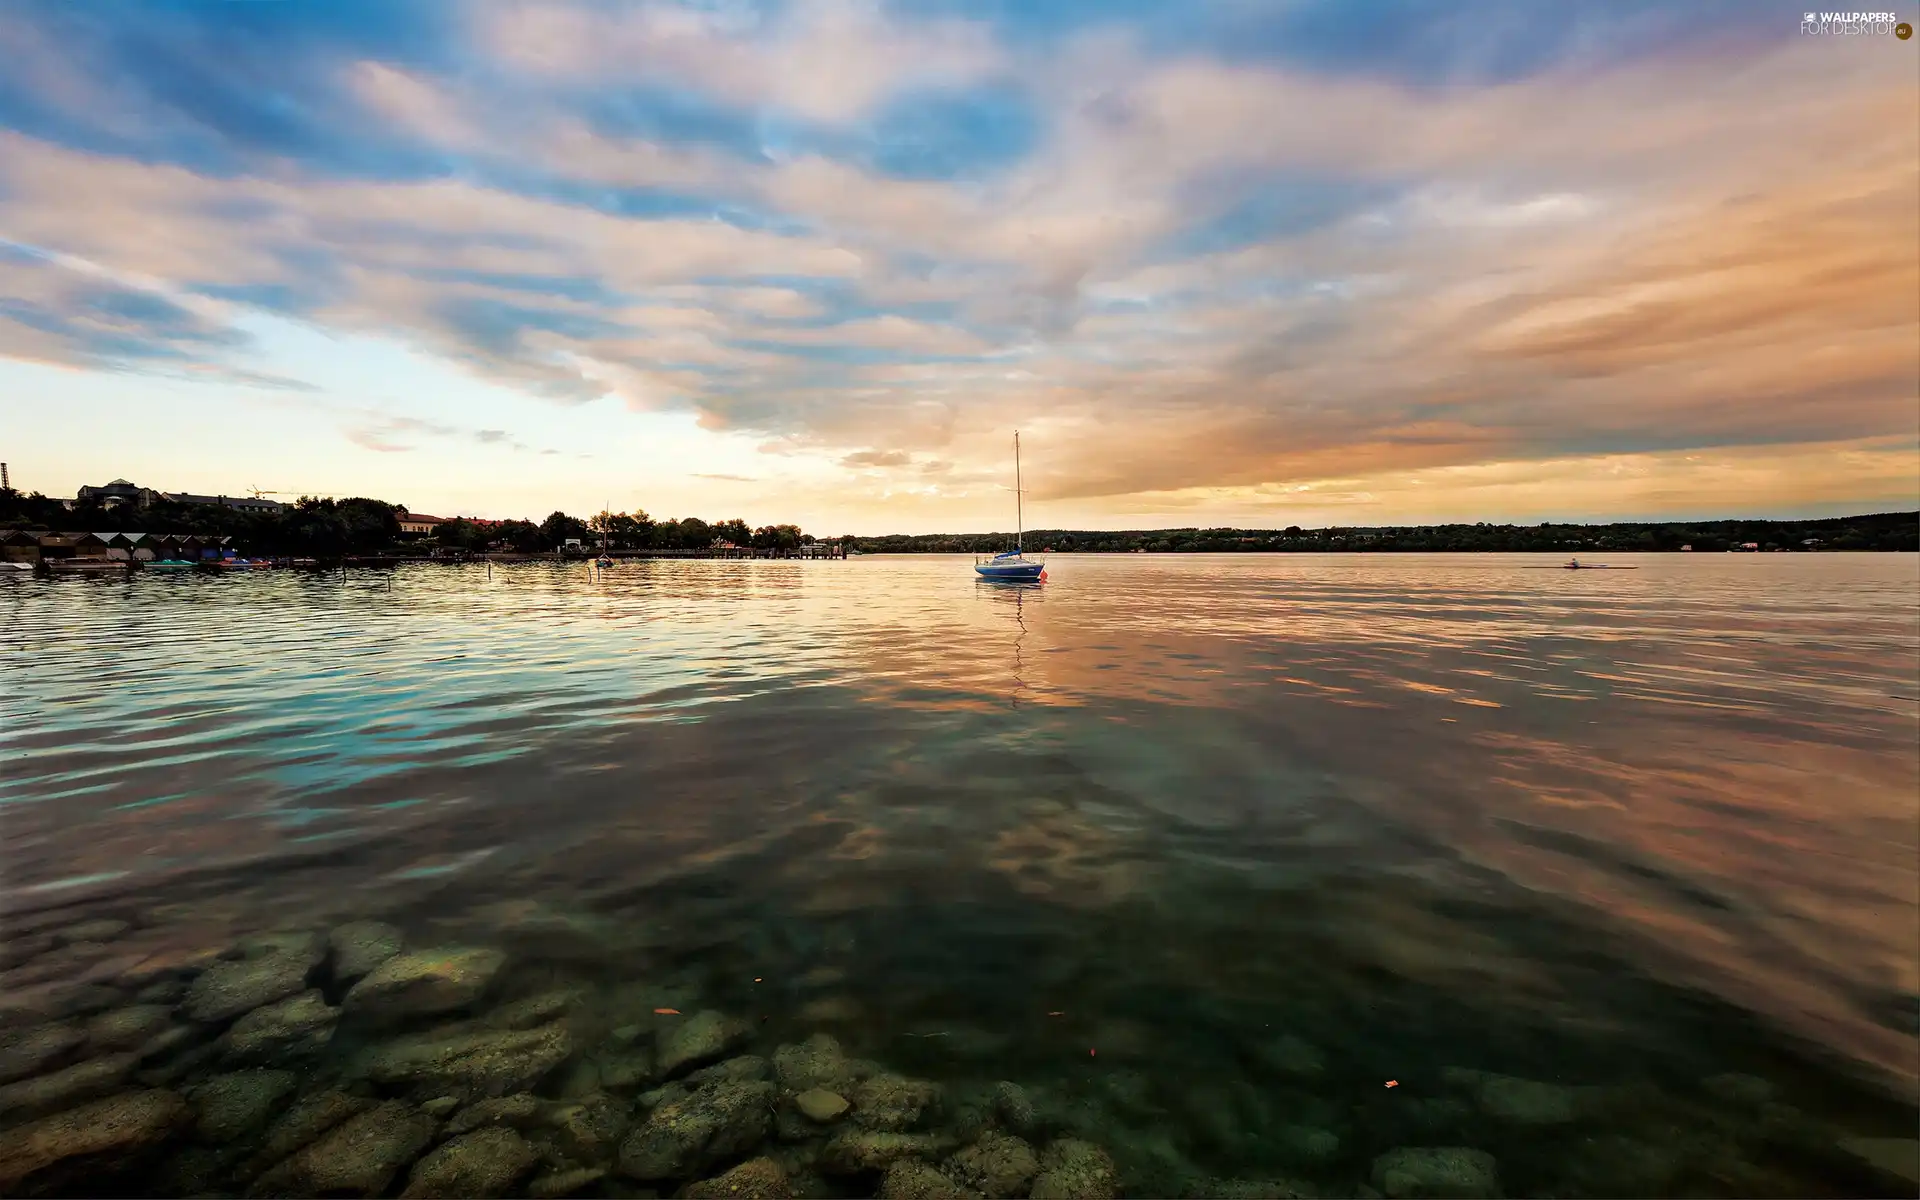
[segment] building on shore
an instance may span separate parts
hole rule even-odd
[[[171,502],[193,505],[213,505],[246,512],[277,513],[288,507],[280,502],[257,497],[234,497],[181,492],[169,493],[135,484],[125,479],[115,479],[104,485],[79,487],[75,500],[66,503],[69,509],[82,505],[93,504],[109,509],[128,504],[143,508],[158,502]]]
[[[436,532],[439,526],[446,523],[448,519],[424,514],[412,513],[402,509],[396,514],[401,534],[416,535],[430,535]]]

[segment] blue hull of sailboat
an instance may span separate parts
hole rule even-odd
[[[975,570],[982,577],[993,580],[1030,581],[1039,579],[1044,572],[1044,563],[997,564],[989,562],[975,564]]]

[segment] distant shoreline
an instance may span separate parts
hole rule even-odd
[[[1201,528],[1118,531],[1040,529],[1025,531],[1021,544],[1033,553],[1182,553],[1473,552],[1507,553],[1920,551],[1920,510],[1805,520],[1744,520],[1592,523],[1488,524],[1263,529]],[[1007,533],[852,536],[851,547],[862,553],[979,553],[1011,548],[1015,534]]]

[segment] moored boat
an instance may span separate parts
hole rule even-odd
[[[984,560],[976,557],[973,569],[985,580],[1010,582],[1042,581],[1046,578],[1044,561],[1026,559],[1021,548],[1023,533],[1023,491],[1021,485],[1019,446],[1019,435],[1017,430],[1014,435],[1014,445],[1016,465],[1016,544],[1013,550],[994,555]]]

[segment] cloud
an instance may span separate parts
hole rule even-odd
[[[858,2],[794,7],[514,4],[331,26],[291,10],[252,14],[227,31],[179,13],[113,25],[75,11],[0,21],[0,40],[48,54],[0,89],[0,232],[28,250],[0,260],[0,353],[97,369],[272,375],[243,330],[256,307],[341,332],[395,338],[534,398],[688,412],[702,428],[759,438],[769,449],[867,469],[914,467],[951,487],[998,476],[1009,428],[1024,428],[1036,500],[1113,503],[1507,463],[1581,461],[1699,449],[1809,445],[1914,434],[1920,312],[1920,144],[1904,62],[1863,39],[1812,40],[1743,7],[1696,31],[1656,5],[1573,6],[1561,21],[1488,0],[1455,14],[1410,13],[1394,28],[1321,10],[1205,4],[1088,22],[1003,11],[986,23]],[[506,431],[412,428],[375,416],[346,421],[359,445],[517,445]],[[253,80],[280,54],[286,79],[251,93],[205,80],[224,45]]]
[[[908,465],[911,461],[911,455],[901,451],[887,451],[865,450],[845,456],[840,461],[841,465],[852,467],[892,467]]]
[[[706,473],[691,473],[690,477],[717,481],[732,482],[757,482],[757,478],[732,474]]]

